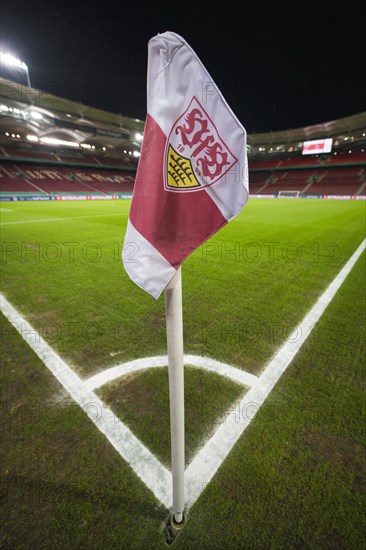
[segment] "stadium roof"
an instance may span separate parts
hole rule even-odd
[[[86,119],[105,124],[115,126],[130,132],[139,132],[143,130],[144,125],[144,121],[105,111],[76,102],[56,96],[47,91],[33,89],[0,77],[0,94],[1,98],[10,100],[20,102],[34,108],[40,108],[66,115],[70,114],[73,117],[80,119]]]
[[[266,133],[250,134],[247,141],[253,146],[261,144],[274,145],[281,143],[291,143],[302,142],[308,140],[345,136],[352,137],[353,134],[358,134],[366,131],[366,111],[352,116],[301,128]]]

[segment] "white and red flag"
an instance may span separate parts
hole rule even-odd
[[[245,130],[233,113],[207,71],[191,48],[183,38],[171,31],[153,37],[149,42],[148,50],[147,99],[147,115],[142,146],[123,251],[124,266],[131,279],[157,299],[187,256],[241,211],[248,198],[248,179]]]

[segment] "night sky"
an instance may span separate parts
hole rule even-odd
[[[364,18],[353,3],[345,4],[339,10],[333,2],[237,2],[232,4],[219,0],[219,8],[193,7],[175,0],[165,5],[149,2],[149,8],[138,2],[52,1],[47,2],[3,0],[0,14],[1,50],[10,51],[28,64],[32,86],[88,105],[144,120],[146,113],[147,42],[155,34],[169,30],[181,34],[196,52],[230,105],[249,133],[301,127],[355,114],[366,110]]]

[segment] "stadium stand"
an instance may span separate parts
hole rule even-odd
[[[364,169],[354,168],[340,168],[336,169],[325,170],[323,174],[316,180],[312,184],[307,190],[308,194],[331,195],[356,195],[361,193],[365,179],[365,173]]]
[[[56,156],[58,156],[61,163],[86,164],[97,165],[97,166],[101,164],[91,155],[85,156],[81,154],[76,155],[72,155],[63,153],[60,153]]]
[[[14,193],[16,194],[24,192],[27,193],[43,193],[43,190],[38,187],[31,184],[26,180],[19,169],[12,165],[11,165],[6,168],[3,166],[0,167],[0,189],[1,193]]]
[[[33,158],[33,162],[18,161],[14,162],[3,162],[1,166],[0,193],[18,193],[25,192],[53,194],[66,193],[132,193],[135,175],[135,171],[127,170],[109,169],[101,165],[84,165],[68,164],[65,156],[59,155],[64,160],[52,164],[48,162],[39,163],[39,157]],[[250,164],[250,194],[277,195],[281,191],[291,190],[310,195],[359,195],[365,191],[366,171],[362,166],[339,166],[330,162],[325,165],[300,168],[301,159],[291,159],[289,166],[285,162],[269,165],[265,162],[255,164],[255,168]]]
[[[55,153],[51,152],[43,152],[35,150],[21,150],[13,148],[6,147],[2,147],[3,152],[5,158],[17,160],[18,159],[29,159],[33,161],[38,160],[42,160],[54,162],[60,162],[59,157]]]
[[[311,157],[297,156],[293,158],[286,158],[281,161],[281,168],[294,167],[306,166],[311,167],[316,166],[323,163],[324,162],[321,158],[317,157]]]
[[[326,164],[348,164],[348,163],[365,165],[366,159],[366,153],[361,151],[356,152],[346,153],[342,152],[336,155],[333,155],[327,158],[324,162]]]
[[[314,155],[309,158],[298,155],[291,158],[285,158],[278,160],[249,162],[250,188],[250,194],[273,195],[278,195],[279,191],[284,191],[288,190],[299,191],[301,195],[312,195],[323,196],[336,195],[357,196],[365,192],[366,170],[366,153],[361,152],[346,153],[338,155],[333,155],[323,158]]]
[[[303,193],[305,189],[311,181],[312,176],[314,172],[311,170],[297,170],[287,171],[283,170],[281,171],[277,171],[273,173],[267,178],[265,187],[260,190],[260,194],[273,194],[277,195],[280,191],[288,190],[297,191]]]
[[[249,171],[250,189],[251,194],[260,194],[262,189],[266,186],[268,182],[267,181],[270,176],[269,176],[267,172],[253,172]]]
[[[6,79],[0,78],[2,97],[0,112],[2,128],[0,135],[0,195],[6,200],[12,200],[12,195],[29,194],[50,198],[57,194],[79,194],[131,196],[133,188],[144,125],[143,121],[103,111],[35,90],[15,83]],[[307,127],[267,133],[248,135],[249,185],[251,195],[276,196],[293,192],[297,195],[321,197],[331,195],[360,196],[366,193],[366,113],[360,113],[346,118]],[[332,153],[303,155],[302,150],[304,141],[332,138]]]
[[[0,191],[3,193],[13,191],[17,193],[22,191],[29,192],[38,192],[50,194],[69,193],[96,193],[100,194],[117,193],[131,193],[133,189],[134,176],[134,172],[119,172],[108,170],[101,171],[90,169],[65,166],[56,167],[52,165],[41,165],[26,163],[7,163],[6,166],[1,166]]]

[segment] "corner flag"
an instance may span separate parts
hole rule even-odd
[[[166,32],[153,37],[149,42],[148,51],[147,98],[147,115],[142,146],[123,251],[124,267],[131,279],[157,299],[171,280],[186,257],[241,211],[248,198],[248,180],[245,130],[233,113],[207,71],[191,48],[182,37],[172,32]]]

